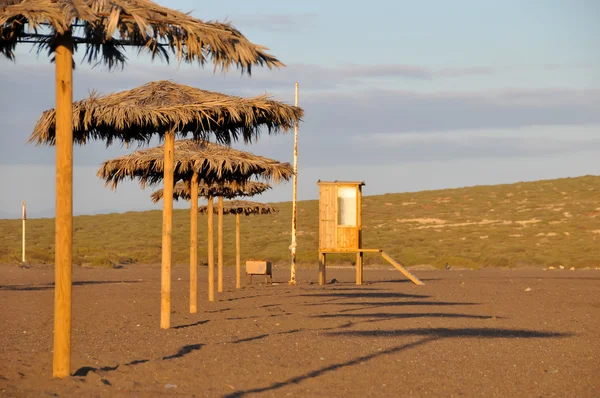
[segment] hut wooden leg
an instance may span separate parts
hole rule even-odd
[[[208,244],[208,298],[210,302],[214,301],[214,248],[213,219],[213,208],[214,200],[212,196],[209,196],[208,199],[207,209],[208,229],[208,238],[207,236]]]
[[[362,285],[363,281],[363,256],[364,256],[363,252],[357,252],[356,257],[356,285]]]
[[[241,247],[240,224],[240,215],[238,212],[236,215],[236,289],[241,289]]]
[[[319,284],[322,285],[326,284],[326,254],[321,252],[319,252]]]
[[[56,87],[56,192],[55,245],[55,306],[54,329],[53,377],[64,378],[70,375],[71,343],[71,323],[72,263],[72,176],[73,164],[72,73],[72,39],[70,35],[62,35],[58,40],[55,57],[56,67],[55,79]]]
[[[219,195],[218,200],[218,248],[217,252],[218,274],[218,292],[223,292],[223,197]]]
[[[167,330],[170,326],[170,306],[171,284],[172,240],[172,219],[174,178],[173,174],[174,164],[174,132],[172,131],[165,134],[164,153],[164,169],[163,206],[163,222],[162,245],[161,284],[161,316],[160,327]]]
[[[191,184],[191,197],[190,220],[190,313],[197,313],[197,249],[198,215],[198,174],[195,172],[192,177]]]

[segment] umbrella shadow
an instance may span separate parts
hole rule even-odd
[[[298,295],[295,297],[318,297],[347,298],[375,299],[404,299],[402,298],[421,299],[429,298],[432,297],[428,295],[410,294],[401,293],[385,292],[344,292],[340,293],[334,292],[341,289],[333,289],[335,290],[327,293],[303,294]]]
[[[429,318],[456,318],[479,319],[491,319],[495,316],[489,315],[476,315],[453,313],[378,313],[354,314],[336,313],[334,314],[323,314],[310,316],[314,318],[371,318],[388,320],[395,319]],[[496,317],[496,319],[505,319],[502,317]]]
[[[574,336],[572,333],[567,333],[540,331],[523,329],[482,328],[413,328],[411,329],[381,330],[359,330],[332,332],[326,333],[330,336],[361,337],[395,337],[416,336],[440,338],[561,338]]]
[[[0,285],[0,290],[15,291],[34,291],[49,290],[54,289],[54,282],[38,285],[29,284],[31,285]],[[109,284],[123,284],[138,283],[142,281],[138,280],[127,280],[125,281],[80,281],[72,282],[72,286],[84,286],[88,285]]]
[[[289,385],[297,384],[305,380],[315,378],[340,369],[360,364],[382,356],[386,356],[424,345],[428,343],[446,338],[464,337],[487,338],[552,338],[567,337],[572,334],[527,330],[514,330],[508,329],[466,328],[460,329],[439,328],[435,329],[413,329],[384,331],[378,330],[330,332],[325,335],[334,336],[383,337],[416,336],[422,337],[419,341],[398,345],[385,350],[375,352],[345,361],[333,364],[263,387],[237,391],[223,396],[229,398],[236,398],[258,393],[277,390]]]
[[[200,349],[203,345],[204,344],[190,344],[192,345],[187,345],[182,347],[178,352],[172,355],[166,356],[165,356],[161,359],[165,360],[168,360],[182,357],[194,351],[196,351]]]
[[[209,320],[204,320],[193,323],[182,325],[176,326],[171,329],[181,329],[196,326],[205,324],[209,322]]]
[[[433,301],[397,301],[381,302],[341,302],[311,303],[304,303],[305,306],[333,305],[338,306],[358,306],[360,307],[342,309],[336,312],[342,313],[377,308],[413,306],[465,306],[480,305],[480,303],[466,302],[455,302]]]
[[[428,342],[438,339],[434,337],[427,337],[418,341],[393,347],[384,351],[380,351],[352,359],[351,360],[334,364],[297,376],[288,379],[280,382],[277,382],[265,387],[237,391],[230,394],[224,395],[224,398],[235,398],[242,397],[247,395],[277,390],[288,385],[297,384],[305,380],[321,376],[321,375],[347,367],[359,364],[381,356],[393,354],[428,343]]]
[[[78,377],[85,377],[91,372],[102,374],[114,371],[118,369],[122,365],[116,364],[118,365],[112,366],[96,367],[84,366],[76,370],[72,375]],[[192,344],[190,345],[186,345],[180,348],[176,353],[162,357],[161,360],[168,360],[182,357],[190,353],[201,349],[204,344]],[[134,360],[123,365],[124,366],[134,366],[145,363],[150,362],[150,359],[137,359],[139,360]],[[106,384],[105,379],[101,379],[102,382]]]

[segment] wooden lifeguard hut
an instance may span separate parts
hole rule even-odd
[[[319,181],[319,285],[326,284],[326,255],[337,253],[356,253],[356,284],[361,285],[363,281],[363,259],[364,253],[381,253],[384,258],[417,285],[424,285],[421,281],[409,272],[401,265],[380,249],[362,248],[362,188],[366,183],[355,181]]]

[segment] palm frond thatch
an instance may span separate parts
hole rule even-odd
[[[247,180],[239,182],[235,181],[220,183],[207,184],[202,182],[198,185],[199,189],[198,194],[199,197],[207,197],[211,196],[216,197],[221,196],[228,199],[232,199],[236,197],[247,196],[252,196],[260,194],[271,188],[270,184]],[[173,195],[173,199],[177,200],[181,199],[187,201],[191,199],[190,183],[181,181],[174,185]],[[159,189],[151,194],[152,202],[156,203],[163,198],[163,189]]]
[[[217,67],[225,70],[235,65],[250,74],[253,65],[264,65],[270,68],[284,65],[268,53],[267,48],[252,43],[229,23],[206,22],[192,17],[188,14],[167,8],[147,0],[0,0],[0,54],[14,60],[14,49],[18,43],[32,43],[41,51],[54,52],[56,38],[60,35],[72,34],[74,45],[85,44],[85,61],[94,64],[103,63],[110,68],[124,65],[127,59],[123,50],[128,46],[136,46],[150,53],[153,59],[157,57],[169,61],[171,53],[180,62],[205,64],[209,60]]]
[[[175,142],[174,161],[174,181],[190,181],[194,172],[198,173],[199,179],[208,184],[230,181],[241,182],[254,177],[276,182],[287,181],[293,176],[293,167],[288,163],[283,163],[247,152],[212,143],[189,140],[179,140]],[[128,155],[104,162],[96,175],[106,181],[106,186],[111,185],[114,190],[120,182],[126,179],[139,179],[141,187],[162,183],[164,166],[164,146],[160,146],[152,148],[140,150]]]
[[[223,214],[242,214],[246,215],[261,214],[271,214],[279,211],[277,208],[263,203],[239,200],[234,200],[230,201],[223,201]],[[203,214],[206,214],[208,211],[208,206],[200,206],[198,211]],[[218,214],[218,209],[215,205],[212,211],[216,214]]]
[[[269,134],[288,130],[302,119],[303,109],[272,100],[266,95],[250,98],[230,96],[164,80],[149,83],[133,89],[101,96],[94,93],[87,99],[73,103],[73,139],[75,143],[84,144],[90,140],[103,139],[109,145],[116,139],[127,143],[133,141],[148,142],[154,132],[162,139],[167,131],[175,131],[180,138],[190,134],[197,140],[208,139],[211,132],[215,135],[217,141],[228,144],[239,139],[240,134],[245,142],[251,142],[259,135],[261,128],[266,127]],[[29,140],[38,144],[55,145],[55,128],[56,110],[52,109],[44,112],[38,121]]]

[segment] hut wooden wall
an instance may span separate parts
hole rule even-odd
[[[347,250],[352,251],[361,247],[362,211],[362,194],[361,183],[342,183],[344,182],[336,183],[324,182],[319,184],[320,189],[319,204],[319,250],[324,252],[327,251],[343,251]],[[354,225],[339,225],[339,205],[338,190],[341,188],[351,188],[356,194],[356,219]]]
[[[337,190],[335,185],[326,184],[328,185],[320,185],[319,210],[319,250],[334,250],[336,247],[337,238],[336,234],[337,218]]]

